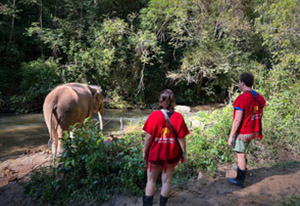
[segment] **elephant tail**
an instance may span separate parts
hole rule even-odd
[[[57,134],[56,130],[58,126],[57,109],[57,105],[55,104],[54,103],[51,111],[50,122],[50,140],[49,138],[50,143],[48,141],[48,145],[50,144],[50,145],[54,144],[55,146],[55,151],[57,147],[56,143],[57,145],[57,139],[56,141],[55,136],[57,136]],[[57,121],[53,121],[53,115],[56,120]],[[56,125],[53,124],[55,123]],[[56,154],[56,151],[55,152]]]

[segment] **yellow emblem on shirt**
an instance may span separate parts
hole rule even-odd
[[[253,113],[257,113],[259,109],[258,106],[254,106],[253,111]]]
[[[164,127],[161,131],[162,137],[169,137],[170,135],[170,130],[169,129],[165,127],[165,129]]]

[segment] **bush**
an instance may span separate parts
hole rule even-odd
[[[258,76],[257,79],[263,79],[258,86],[263,89],[262,93],[268,101],[264,110],[263,124],[264,140],[267,144],[276,150],[279,148],[284,149],[291,152],[300,153],[300,136],[298,131],[300,130],[300,101],[299,103],[300,95],[299,91],[300,85],[299,74],[300,65],[299,56],[288,54],[283,57],[281,62],[275,65],[273,69],[269,71],[266,77]]]
[[[232,120],[232,106],[228,106],[220,110],[216,110],[212,112],[206,112],[202,111],[198,112],[194,120],[189,120],[188,123],[197,120],[200,124],[192,133],[187,139],[187,147],[189,163],[189,167],[193,170],[205,170],[214,171],[218,163],[223,162],[228,162],[230,158],[231,151],[227,144],[227,140],[230,132]]]
[[[17,113],[26,113],[34,111],[39,111],[41,110],[44,99],[49,92],[56,86],[62,82],[62,78],[58,74],[58,64],[51,59],[45,60],[39,59],[28,63],[23,63],[21,67],[21,71],[22,79],[20,87],[21,94],[12,96],[9,100],[11,106],[11,110]]]
[[[97,202],[107,200],[116,192],[129,192],[132,194],[141,194],[146,181],[145,164],[142,155],[143,141],[140,133],[136,133],[129,135],[118,141],[108,142],[101,133],[99,136],[98,126],[87,119],[84,123],[83,127],[76,130],[74,134],[74,138],[70,138],[66,132],[63,139],[65,150],[59,158],[57,166],[53,165],[38,172],[32,176],[31,180],[25,187],[27,192],[34,197],[40,200],[57,204],[61,204],[65,202],[69,202],[73,204],[79,204],[83,201],[88,201]]]
[[[300,97],[299,92],[300,84],[299,80],[298,83],[292,84],[290,89],[288,89],[280,93],[273,94],[273,98],[268,101],[267,106],[264,113],[264,118],[263,122],[265,138],[267,143],[271,145],[275,145],[279,148],[283,148],[286,150],[293,152],[300,153],[300,136],[298,131],[300,130],[300,106],[299,101]]]

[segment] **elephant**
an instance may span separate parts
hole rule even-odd
[[[43,113],[50,137],[49,141],[50,141],[52,153],[54,157],[61,154],[63,151],[63,143],[61,139],[63,136],[63,132],[66,131],[71,132],[69,126],[77,123],[82,124],[85,118],[92,117],[92,113],[98,113],[99,117],[100,125],[100,129],[103,130],[103,98],[101,89],[97,86],[90,85],[79,83],[67,83],[58,86],[51,91],[46,97],[43,106]]]

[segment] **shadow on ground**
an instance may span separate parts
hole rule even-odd
[[[225,176],[215,180],[209,181],[204,179],[192,181],[189,182],[185,188],[179,189],[181,188],[176,189],[170,202],[170,205],[203,205],[207,206],[230,205],[257,205],[269,205],[277,202],[291,195],[300,193],[300,169],[300,161],[291,160],[287,161],[281,162],[274,166],[270,167],[265,167],[249,170],[246,182],[246,187],[242,188],[227,183]]]
[[[183,206],[181,205],[197,206],[201,205],[206,206],[270,206],[271,204],[283,201],[293,195],[300,193],[300,161],[290,160],[289,160],[278,163],[277,165],[270,167],[265,167],[249,170],[249,175],[247,178],[246,187],[242,188],[227,183],[225,176],[225,172],[220,172],[215,179],[205,178],[197,180],[190,180],[186,185],[180,186],[174,186],[171,197],[169,200],[168,205],[173,206]],[[142,205],[142,197],[129,197],[116,195],[110,201],[101,205],[104,206],[132,205],[135,206]],[[154,198],[154,205],[159,205],[159,192],[158,190]]]
[[[45,150],[47,147],[47,145],[49,138],[48,132],[46,126],[39,126],[41,127],[36,127],[28,128],[25,130],[20,130],[12,132],[2,133],[0,135],[0,154],[1,152],[0,162],[4,161],[10,158],[11,159],[13,155],[16,158],[20,155],[25,153],[26,151],[34,149],[41,149]]]

